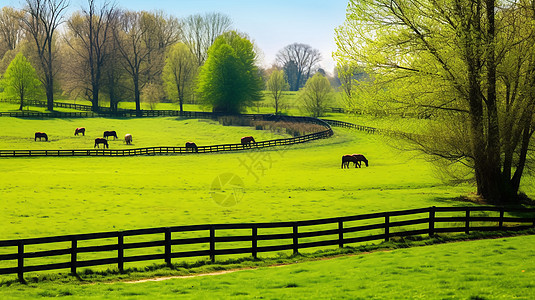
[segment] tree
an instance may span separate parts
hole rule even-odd
[[[250,40],[234,31],[230,31],[218,37],[208,51],[208,57],[205,63],[201,68],[199,72],[197,92],[199,93],[200,99],[205,105],[212,106],[213,112],[238,113],[244,111],[245,107],[250,105],[261,98],[261,91],[263,88],[263,82],[260,75],[259,70],[255,63],[256,56],[253,44]]]
[[[88,7],[79,13],[74,13],[67,23],[68,32],[66,38],[67,45],[72,49],[73,53],[79,57],[79,59],[70,61],[79,62],[73,69],[78,70],[78,84],[82,84],[92,103],[92,111],[98,111],[99,107],[99,95],[102,84],[102,72],[105,63],[107,63],[110,53],[109,49],[111,46],[112,32],[111,28],[117,20],[117,15],[115,7],[108,2],[104,2],[100,8],[97,8],[94,0],[88,0]]]
[[[164,92],[163,91],[162,86],[155,84],[151,83],[147,83],[143,88],[141,96],[143,101],[149,104],[151,110],[154,110],[156,106],[161,100],[164,96]]]
[[[274,70],[271,74],[266,84],[268,90],[270,95],[273,99],[273,103],[275,110],[275,114],[278,114],[281,107],[281,102],[283,95],[283,91],[289,90],[289,85],[284,77],[284,71],[280,70]]]
[[[0,10],[0,60],[6,52],[11,50],[15,50],[17,46],[24,36],[24,33],[21,21],[23,14],[22,12],[10,7],[6,6]]]
[[[42,75],[41,80],[45,88],[47,99],[47,110],[53,110],[54,92],[54,79],[56,74],[55,63],[55,55],[56,51],[55,46],[55,34],[58,27],[62,22],[62,17],[68,5],[66,0],[26,0],[26,7],[24,8],[25,16],[22,20],[26,27],[27,32],[35,44],[35,49],[40,67],[40,71]]]
[[[299,94],[299,98],[303,105],[304,110],[308,113],[314,117],[318,117],[323,116],[325,112],[328,108],[332,101],[332,96],[333,90],[328,79],[324,77],[321,73],[317,73],[308,80],[303,89]]]
[[[297,91],[304,85],[314,72],[317,65],[321,59],[319,51],[306,44],[295,43],[285,47],[279,51],[276,57],[277,60],[284,70],[286,74],[288,82],[289,82],[291,91]]]
[[[34,97],[40,94],[41,83],[35,70],[23,54],[19,52],[11,62],[6,71],[1,82],[6,96],[16,98],[20,100],[20,105],[19,110],[22,110],[24,105],[24,100],[30,98]]]
[[[514,199],[519,192],[520,180],[525,167],[534,131],[535,95],[532,88],[535,82],[535,37],[534,6],[525,1],[513,2],[502,5],[492,0],[422,1],[360,0],[350,2],[345,24],[336,30],[337,58],[341,63],[365,63],[375,78],[376,87],[388,92],[385,101],[389,101],[393,106],[409,108],[414,110],[431,112],[437,121],[437,126],[432,126],[427,134],[405,136],[419,149],[437,158],[451,162],[452,166],[463,164],[470,168],[475,179],[478,194],[491,203],[505,203]]]
[[[198,70],[198,66],[196,62],[195,57],[184,43],[177,43],[171,47],[166,59],[166,63],[163,70],[163,79],[167,94],[169,98],[178,99],[181,113],[183,110],[183,104],[187,98],[191,97],[193,92],[193,82]]]
[[[218,36],[231,29],[232,22],[231,19],[227,16],[220,13],[208,13],[203,16],[199,14],[192,15],[186,18],[184,22],[183,33],[183,39],[196,59],[198,66],[202,66],[204,63],[207,57],[208,50]]]
[[[167,18],[160,13],[137,12],[124,11],[120,13],[118,24],[113,30],[116,47],[121,55],[124,68],[129,74],[132,79],[134,98],[138,115],[141,109],[140,102],[140,91],[147,82],[158,81],[158,77],[162,66],[163,58],[166,48],[178,40],[178,28],[176,19],[171,17]]]

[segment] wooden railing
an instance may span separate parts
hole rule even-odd
[[[163,146],[127,149],[80,149],[44,150],[40,149],[36,150],[0,150],[0,157],[24,157],[47,156],[126,156],[149,155],[181,154],[192,153],[205,153],[246,150],[289,145],[298,144],[320,139],[327,138],[333,135],[331,127],[325,122],[316,118],[304,117],[274,116],[272,115],[241,115],[233,117],[243,118],[252,120],[283,121],[301,122],[317,124],[325,127],[326,130],[297,137],[262,141],[246,145],[238,144],[226,144],[218,145],[198,146],[197,151],[191,148],[168,146]],[[219,116],[210,113],[198,112],[184,112],[183,116],[194,118],[211,118]]]
[[[535,226],[535,209],[494,207],[429,207],[427,208],[375,213],[343,217],[291,222],[223,224],[214,224],[168,227],[108,232],[0,241],[0,261],[4,266],[6,261],[16,262],[16,266],[0,268],[0,274],[18,274],[19,280],[24,281],[24,273],[49,270],[70,269],[72,274],[76,274],[78,268],[102,265],[116,265],[119,270],[123,272],[125,263],[143,261],[162,261],[171,266],[173,258],[208,257],[213,261],[221,255],[249,254],[255,258],[261,253],[288,250],[298,253],[300,249],[329,246],[341,247],[358,243],[381,240],[388,241],[395,237],[399,237],[445,233],[484,231],[524,230]],[[151,253],[129,255],[124,251],[134,249],[150,249]],[[105,258],[82,259],[78,256],[90,254],[108,254]],[[36,258],[57,258],[54,262],[43,263],[38,260],[32,264],[26,260]],[[204,245],[204,249],[196,250],[185,250],[189,245]],[[28,250],[28,247],[41,246],[40,250]],[[189,233],[188,237],[176,237],[180,234]],[[277,234],[269,231],[274,229],[278,229]],[[234,233],[246,231],[239,236]],[[324,227],[314,229],[315,225]],[[139,240],[140,235],[146,239]]]

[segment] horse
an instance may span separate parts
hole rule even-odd
[[[84,137],[85,135],[85,128],[83,127],[79,127],[81,128],[76,128],[75,131],[74,135],[77,136],[80,132]]]
[[[48,137],[46,133],[42,132],[35,132],[35,135],[34,140],[35,142],[38,137],[41,141],[41,138],[45,138],[45,141],[48,141]]]
[[[126,134],[124,138],[125,138],[125,141],[127,145],[130,145],[132,142],[132,135],[130,134]]]
[[[95,143],[94,147],[99,147],[99,144],[104,144],[105,149],[106,148],[109,148],[108,141],[104,138],[96,138],[95,141]]]
[[[192,152],[198,152],[198,148],[196,144],[193,142],[186,142],[185,145],[186,149],[192,148]]]
[[[249,145],[247,146],[251,147],[251,143],[256,143],[253,137],[251,136],[245,136],[247,137],[242,137],[241,140],[241,144],[244,146]]]
[[[103,137],[107,139],[108,136],[113,136],[115,140],[116,139],[118,138],[117,135],[116,131],[104,131]]]
[[[358,167],[360,168],[363,161],[365,164],[367,168],[368,166],[368,161],[364,155],[360,154],[352,154],[353,158],[354,156],[358,162]]]
[[[342,158],[342,162],[341,166],[342,170],[345,166],[345,168],[349,168],[350,161],[351,162],[355,163],[355,169],[358,163],[357,158],[352,155],[343,155]]]

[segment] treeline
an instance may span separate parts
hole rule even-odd
[[[17,55],[21,52],[24,57],[15,61],[19,64],[25,65],[25,72],[31,72],[32,66],[41,84],[33,94],[47,99],[48,109],[53,111],[53,100],[59,98],[77,99],[82,98],[92,102],[93,111],[98,111],[101,105],[116,110],[119,102],[128,100],[136,102],[136,110],[140,110],[141,99],[150,103],[156,103],[162,99],[177,101],[181,104],[194,102],[196,98],[196,80],[199,70],[207,60],[209,49],[217,38],[232,29],[232,20],[227,16],[219,13],[197,14],[181,19],[161,11],[133,11],[117,7],[111,1],[88,0],[82,8],[67,16],[66,12],[69,4],[67,0],[25,0],[22,9],[3,7],[0,13],[0,74],[4,74]],[[266,82],[274,70],[283,70],[286,90],[298,91],[317,71],[325,76],[325,71],[318,68],[321,57],[319,51],[308,45],[296,43],[287,46],[279,51],[276,64],[270,69],[257,69]],[[337,80],[331,78],[332,84],[337,85]],[[26,98],[30,95],[26,87]],[[4,84],[13,87],[14,83]]]

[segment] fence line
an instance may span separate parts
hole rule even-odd
[[[327,130],[296,137],[261,141],[245,145],[241,144],[226,144],[218,145],[198,146],[196,151],[192,148],[168,146],[163,146],[127,149],[78,149],[46,150],[0,150],[0,157],[24,157],[47,156],[127,156],[150,155],[157,155],[195,153],[205,153],[246,150],[298,144],[320,139],[327,138],[333,135],[331,127],[325,122],[315,118],[266,115],[240,115],[238,116],[233,116],[248,120],[279,121],[286,121],[310,123],[321,125]],[[212,118],[219,115],[209,113],[197,112],[185,112],[185,117],[204,118]]]
[[[0,249],[5,253],[6,248],[16,250],[7,254],[0,254],[0,261],[15,261],[17,266],[0,268],[0,274],[17,274],[20,281],[24,281],[24,273],[47,270],[70,269],[72,274],[76,274],[78,268],[102,265],[116,265],[120,271],[124,271],[124,264],[130,262],[159,260],[171,266],[173,258],[200,257],[208,257],[213,261],[219,255],[249,254],[256,259],[259,253],[290,250],[295,254],[301,249],[328,246],[342,247],[356,243],[381,240],[388,241],[395,237],[426,235],[432,236],[439,233],[452,233],[482,231],[522,230],[535,227],[535,209],[495,207],[433,207],[312,220],[289,222],[218,224],[192,225],[82,234],[0,241]],[[57,256],[69,256],[65,261],[41,264],[27,264],[26,258],[48,258]],[[98,253],[114,254],[112,257],[85,260],[79,259],[79,254]],[[160,253],[129,255],[124,250],[141,249],[161,249]],[[206,249],[202,250],[180,251],[173,250],[173,246],[177,247],[186,245],[204,245]],[[27,251],[26,247],[33,245],[52,245],[56,243],[65,243],[46,250]],[[108,239],[105,245],[80,246],[81,242]],[[221,235],[226,230],[247,230],[248,234],[234,235]],[[141,236],[150,236],[153,240],[131,242],[126,239]],[[173,238],[173,233],[193,233],[196,237]],[[315,225],[331,225],[331,229],[307,230]],[[287,230],[283,233],[270,233],[262,232],[274,228]],[[249,247],[241,245],[236,247],[225,246],[237,242],[251,243]],[[308,241],[306,239],[327,237],[327,239]],[[258,245],[264,241],[270,241],[272,245]],[[444,215],[444,213],[459,213],[459,216]],[[523,216],[505,215],[507,213],[519,213]],[[366,221],[366,224],[355,224],[356,221]],[[368,233],[360,236],[353,236],[361,232]],[[474,215],[475,211],[486,215]],[[494,212],[497,216],[487,216]],[[64,247],[66,243],[70,243],[70,247]],[[410,218],[396,219],[409,216]]]

